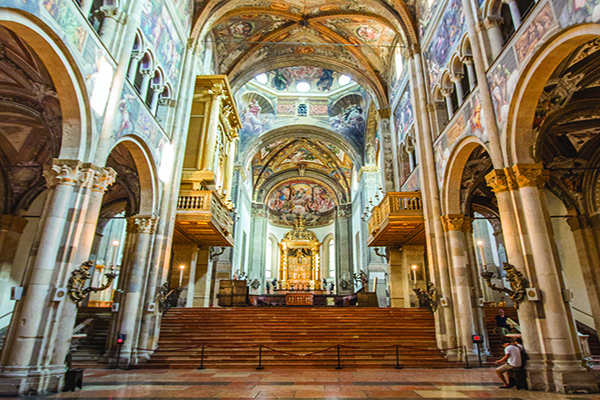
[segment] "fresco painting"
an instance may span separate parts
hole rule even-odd
[[[548,2],[540,11],[527,28],[523,32],[520,38],[516,42],[514,47],[519,64],[530,54],[534,52],[536,46],[541,40],[556,24],[551,8]]]
[[[366,125],[366,116],[363,108],[361,104],[351,104],[338,114],[330,117],[329,122],[331,129],[340,134],[350,142],[353,146],[359,150],[362,149]]]
[[[412,192],[416,191],[420,191],[420,169],[421,168],[417,167],[402,186],[401,191],[408,191]]]
[[[444,13],[428,47],[424,55],[427,65],[430,86],[433,87],[438,81],[440,74],[440,70],[446,66],[459,40],[466,30],[465,16],[462,7],[461,0],[449,0],[449,3]]]
[[[556,10],[556,14],[562,27],[566,27],[575,24],[590,22],[600,22],[600,0],[553,0],[554,9]]]
[[[411,87],[407,86],[403,93],[398,105],[395,110],[394,115],[394,123],[398,140],[400,142],[403,140],[407,132],[411,126],[414,122],[414,115],[412,103],[411,98],[411,93],[410,88]]]
[[[48,13],[59,25],[64,32],[67,40],[66,41],[74,45],[79,52],[83,51],[85,40],[88,34],[86,29],[80,21],[81,16],[78,12],[77,15],[71,7],[72,2],[64,0],[43,0],[42,6]]]
[[[419,31],[420,37],[422,40],[424,36],[434,15],[437,9],[438,3],[442,0],[416,0],[416,6],[419,25]]]
[[[156,51],[156,55],[160,65],[164,68],[167,81],[174,85],[177,81],[184,47],[174,27],[173,22],[165,5],[162,0],[145,0],[143,10],[141,28],[146,38],[150,38]]]
[[[500,129],[504,128],[508,114],[510,101],[514,92],[518,78],[518,67],[515,55],[511,47],[506,53],[497,65],[491,69],[488,75],[488,81],[492,97],[494,109]]]
[[[266,203],[270,209],[271,218],[272,222],[282,225],[290,225],[294,223],[298,216],[303,216],[306,220],[307,225],[314,226],[327,224],[331,219],[331,215],[336,203],[337,198],[332,189],[316,181],[300,179],[294,179],[283,182],[273,189],[267,197]]]
[[[29,12],[35,14],[39,13],[39,0],[3,0],[3,7],[21,9]]]
[[[160,160],[159,152],[168,140],[157,125],[153,116],[151,116],[147,109],[141,102],[139,98],[129,86],[125,85],[118,108],[119,112],[115,119],[115,125],[113,129],[115,139],[121,138],[127,135],[135,134],[143,138],[154,151],[156,160]]]
[[[390,74],[390,80],[389,88],[390,98],[390,104],[393,106],[398,97],[401,93],[400,90],[408,78],[408,68],[406,68],[406,61],[402,53],[402,47],[397,46],[395,51],[393,68]]]

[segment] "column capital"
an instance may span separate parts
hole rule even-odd
[[[391,118],[391,108],[386,108],[382,109],[378,109],[378,114],[381,120],[382,119],[387,119]]]
[[[590,217],[586,215],[575,215],[577,216],[572,216],[567,218],[566,221],[569,225],[572,231],[574,232],[583,229],[589,228],[593,225],[592,224]]]
[[[469,55],[464,55],[466,56],[461,57],[461,61],[466,65],[472,65],[473,63],[473,57]]]
[[[519,188],[530,187],[536,187],[539,189],[543,189],[549,177],[549,171],[544,170],[543,164],[517,164],[512,167],[512,171],[514,174],[515,181]]]
[[[451,88],[441,88],[440,91],[443,97],[447,98],[450,97],[453,91],[453,89]]]
[[[265,204],[259,203],[252,203],[251,212],[251,216],[254,217],[259,217],[266,218],[268,213],[267,212],[267,207]]]
[[[472,229],[471,218],[461,214],[448,214],[441,217],[443,228],[445,232],[455,231],[468,232]]]
[[[435,112],[437,108],[436,104],[432,103],[428,103],[427,106],[427,111],[431,112]]]
[[[105,193],[109,186],[111,186],[115,182],[117,174],[115,170],[109,167],[104,168],[96,167],[94,175],[91,190],[96,192]]]
[[[489,16],[485,18],[484,23],[485,29],[489,30],[490,29],[494,27],[500,27],[504,20],[502,17],[498,16]]]
[[[213,83],[212,88],[208,90],[208,94],[211,95],[213,101],[220,101],[226,98],[227,96],[227,89],[225,85],[220,83]]]
[[[48,187],[53,187],[61,184],[75,186],[81,181],[80,171],[81,163],[79,160],[69,160],[53,159],[52,165],[48,166],[49,165],[44,166],[44,170],[43,175],[47,182]]]
[[[455,83],[460,83],[460,81],[464,78],[464,74],[456,73],[454,73],[449,75],[450,76],[450,80]]]
[[[140,234],[138,233],[149,234],[155,234],[158,223],[159,217],[149,215],[145,216],[141,215],[137,215],[127,218],[127,233],[133,233]]]
[[[351,217],[352,213],[352,205],[350,204],[343,204],[338,206],[337,205],[336,216],[339,218],[346,218]]]
[[[496,194],[509,191],[510,189],[508,179],[504,171],[505,170],[492,170],[485,178],[488,186],[492,188],[492,191]]]
[[[421,53],[421,49],[420,44],[417,43],[413,43],[409,45],[406,50],[408,54],[409,58],[413,58],[415,55],[419,55]]]

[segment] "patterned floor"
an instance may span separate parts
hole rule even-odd
[[[464,399],[499,399],[503,400],[536,399],[589,399],[600,400],[600,395],[561,395],[552,393],[521,391],[514,389],[499,389],[499,382],[491,369],[463,370],[459,369],[429,370],[331,369],[267,369],[262,371],[250,370],[184,370],[130,371],[88,370],[85,373],[83,390],[43,396],[47,399],[74,399],[113,400],[139,398],[148,399],[306,399]]]

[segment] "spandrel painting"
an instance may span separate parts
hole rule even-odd
[[[332,189],[319,182],[306,179],[291,179],[281,183],[272,190],[267,197],[266,202],[270,210],[270,218],[273,223],[280,225],[291,225],[296,221],[298,216],[304,216],[307,226],[320,226],[329,224],[333,216],[333,211],[338,199]]]
[[[409,87],[406,87],[404,92],[394,113],[394,123],[398,140],[398,141],[402,141],[406,135],[407,132],[414,122],[414,115],[411,98],[411,92]]]
[[[502,129],[506,123],[509,109],[509,104],[515,89],[519,76],[517,63],[513,49],[509,49],[497,65],[491,68],[488,74],[488,79],[489,85],[492,95],[492,100],[499,127]]]
[[[175,28],[166,6],[161,0],[145,0],[142,14],[141,29],[154,48],[160,65],[164,68],[167,82],[175,86],[179,72],[184,48]]]

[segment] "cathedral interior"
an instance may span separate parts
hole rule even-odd
[[[600,140],[600,11],[600,0],[0,0],[0,395],[17,396],[60,392],[77,371],[111,368],[162,369],[239,368],[261,366],[263,347],[273,351],[263,360],[283,368],[322,368],[316,351],[338,366],[382,368],[448,369],[484,363],[489,368],[504,354],[499,341],[506,336],[522,339],[528,353],[526,379],[529,390],[564,393],[598,393],[600,378]],[[495,316],[503,309],[510,320],[508,333],[496,326]],[[483,372],[447,372],[450,381]]]

